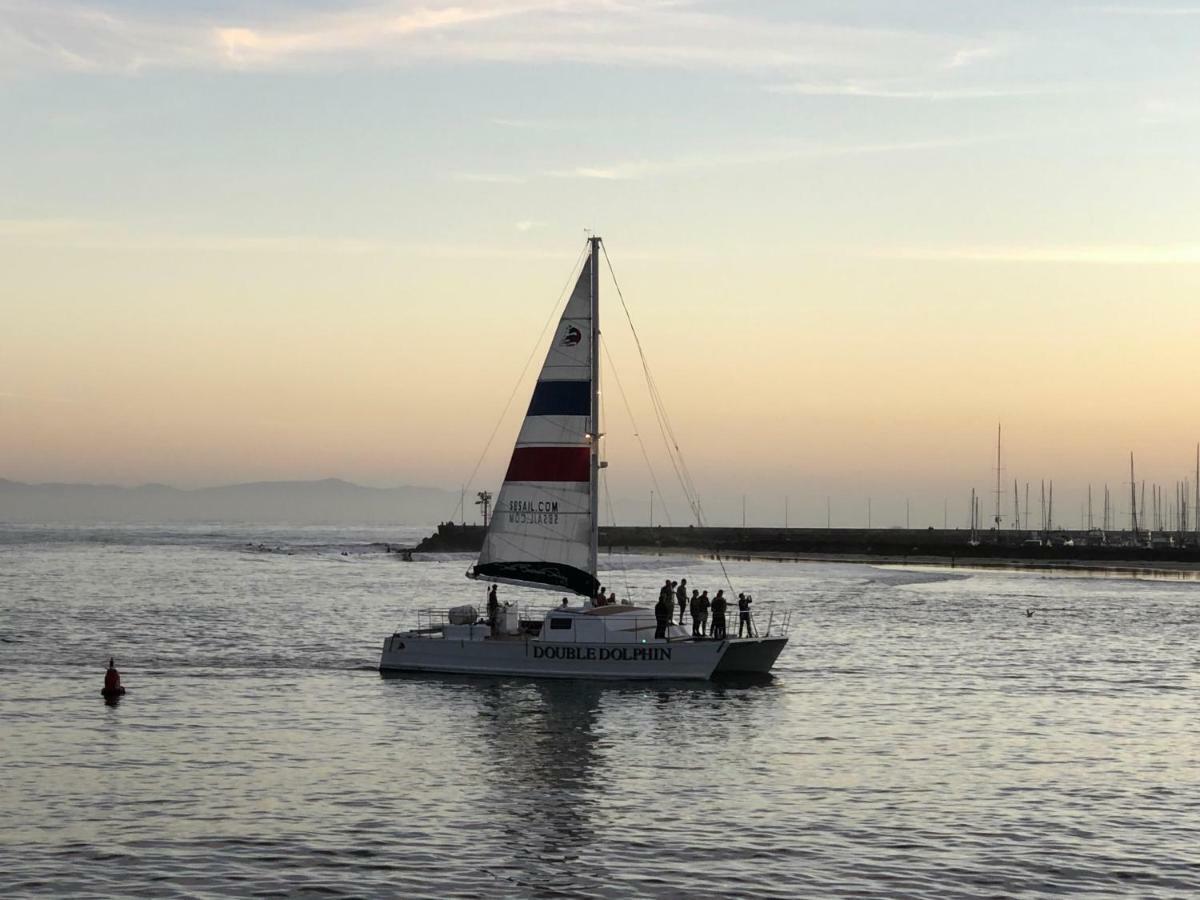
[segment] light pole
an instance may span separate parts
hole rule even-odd
[[[478,492],[477,496],[478,498],[474,505],[480,506],[482,511],[483,524],[485,528],[488,526],[490,505],[492,498],[492,494],[487,490]]]

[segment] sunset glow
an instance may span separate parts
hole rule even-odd
[[[942,525],[944,508],[963,520],[969,491],[994,486],[996,423],[1005,423],[1005,484],[1054,480],[1073,523],[1088,484],[1119,486],[1134,450],[1140,477],[1169,484],[1190,474],[1200,430],[1195,411],[1200,282],[1198,13],[1173,4],[677,3],[509,2],[217,5],[17,3],[0,8],[0,103],[7,137],[0,145],[0,477],[18,480],[207,485],[257,479],[343,478],[369,485],[426,484],[457,491],[470,474],[515,386],[516,394],[476,477],[482,490],[500,479],[533,380],[517,380],[592,228],[602,236],[696,482],[715,519],[739,520],[745,494],[752,524],[781,524],[787,495],[793,524],[825,524],[827,495],[841,524],[862,524],[868,495],[882,524]],[[612,280],[604,272],[602,331],[676,524],[687,522],[646,398],[640,365]],[[608,364],[605,404],[611,491],[626,518],[642,509],[652,482]]]

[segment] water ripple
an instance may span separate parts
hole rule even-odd
[[[447,605],[475,596],[460,559],[403,563],[375,549],[389,534],[277,530],[204,529],[3,530],[0,539],[0,896],[261,897],[835,897],[1190,896],[1200,892],[1195,703],[1200,625],[1194,585],[988,572],[927,573],[844,564],[727,564],[737,588],[792,605],[799,626],[771,681],[743,684],[597,685],[505,679],[380,678],[374,668],[380,641],[417,605]],[[723,586],[715,563],[611,557],[612,579],[654,592],[665,568],[686,568],[689,583]],[[116,654],[131,692],[115,707],[104,706],[97,693],[105,660]],[[246,542],[283,547],[288,553],[249,553]]]

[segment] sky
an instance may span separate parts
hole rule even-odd
[[[442,2],[75,3],[0,0],[0,477],[24,481],[161,482],[190,487],[259,479],[344,478],[364,484],[497,487],[534,374],[524,366],[574,271],[588,228],[601,235],[711,521],[763,524],[825,524],[858,525],[890,525],[963,524],[973,486],[991,515],[997,423],[1004,423],[1004,519],[1012,518],[1011,485],[1055,480],[1057,519],[1078,525],[1088,483],[1125,498],[1131,450],[1141,479],[1169,486],[1195,472],[1200,270],[1200,4],[944,0],[815,0],[808,2],[501,0]],[[689,521],[647,405],[640,365],[606,272],[602,328],[632,416],[606,379],[608,475],[620,522],[645,521],[657,480],[657,521]]]

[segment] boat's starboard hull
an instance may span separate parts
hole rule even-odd
[[[736,674],[761,674],[769,672],[788,641],[788,637],[772,636],[732,640],[714,672],[715,675]]]
[[[518,676],[544,678],[576,678],[618,680],[705,680],[712,676],[729,644],[717,641],[686,641],[625,644],[558,643],[533,640],[454,640],[398,634],[385,639],[379,667],[381,672],[421,672]]]

